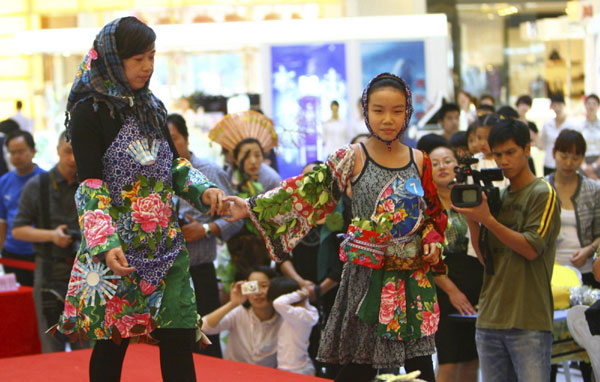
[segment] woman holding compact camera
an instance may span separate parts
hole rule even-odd
[[[255,364],[274,368],[277,367],[277,334],[281,325],[281,318],[273,307],[273,302],[266,299],[271,280],[277,275],[274,270],[265,266],[256,266],[248,275],[247,280],[234,283],[231,287],[230,301],[216,310],[203,317],[202,331],[209,335],[217,334],[225,330],[229,331],[229,337],[223,358],[240,362]]]

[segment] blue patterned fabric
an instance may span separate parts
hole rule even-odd
[[[104,180],[109,186],[113,206],[121,206],[125,204],[122,194],[125,187],[133,185],[139,180],[139,176],[149,179],[153,177],[156,182],[162,181],[166,186],[172,187],[172,175],[171,171],[172,159],[172,154],[166,141],[157,139],[156,143],[159,147],[155,163],[151,165],[144,165],[133,159],[128,150],[131,143],[143,139],[136,118],[132,115],[126,119],[117,137],[105,153],[103,158],[104,166]],[[169,238],[168,232],[161,233],[161,241],[156,243],[155,249],[151,255],[145,245],[146,241],[139,241],[142,245],[136,249],[132,245],[133,241],[140,231],[135,232],[131,228],[134,224],[131,213],[121,213],[116,221],[119,237],[129,245],[125,255],[130,266],[134,266],[140,277],[153,285],[159,284],[175,260],[183,245],[183,236],[179,231],[173,239],[170,246],[166,245]],[[172,213],[170,219],[173,224],[177,225],[176,214]],[[168,200],[173,210],[173,200]]]
[[[110,111],[111,117],[115,118],[118,114],[123,121],[126,115],[132,111],[139,120],[145,134],[148,135],[154,132],[160,132],[160,126],[165,125],[167,112],[163,104],[148,88],[149,81],[139,90],[132,90],[126,77],[122,61],[118,54],[115,34],[121,19],[117,19],[104,26],[96,37],[92,49],[88,52],[79,68],[68,98],[65,125],[69,137],[70,135],[70,115],[77,106],[83,101],[90,98],[94,98],[94,108],[97,112],[99,102],[106,104]]]

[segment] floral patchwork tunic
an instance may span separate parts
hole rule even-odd
[[[447,272],[443,261],[431,266],[423,260],[422,243],[442,243],[447,220],[440,203],[431,176],[431,165],[428,155],[424,156],[422,176],[419,172],[411,151],[411,161],[403,168],[386,168],[376,163],[368,154],[362,172],[352,183],[353,198],[352,203],[353,221],[340,248],[340,257],[346,261],[335,302],[321,340],[318,359],[324,362],[342,364],[349,362],[372,365],[376,368],[399,367],[409,358],[433,354],[435,350],[434,336],[439,320],[439,312],[433,275]],[[281,261],[317,221],[332,211],[351,177],[354,166],[354,149],[345,145],[329,158],[327,164],[306,175],[284,180],[280,188],[248,201],[252,219],[262,233],[270,253],[276,259]]]
[[[217,187],[182,158],[173,159],[174,149],[167,130],[163,129],[163,136],[148,137],[142,134],[136,118],[131,113],[120,127],[101,104],[99,111],[93,111],[91,99],[78,108],[73,115],[73,133],[72,142],[81,184],[75,196],[83,238],[71,275],[63,313],[56,329],[75,338],[108,339],[118,342],[122,338],[141,336],[142,339],[156,328],[199,328],[199,318],[189,272],[189,258],[171,199],[175,193],[205,213],[209,208],[201,203],[202,192],[209,187]],[[129,265],[135,267],[135,271],[122,277],[113,274],[105,264],[103,253],[118,246],[122,247]]]

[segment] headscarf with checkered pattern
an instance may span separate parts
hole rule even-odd
[[[144,133],[150,136],[162,134],[160,129],[166,122],[167,111],[163,104],[149,89],[148,81],[143,88],[135,91],[131,88],[127,79],[122,61],[117,52],[116,33],[119,23],[123,19],[116,19],[103,27],[96,37],[93,47],[85,57],[79,68],[68,98],[65,125],[67,129],[67,136],[70,137],[70,115],[80,103],[88,99],[92,98],[94,102],[94,110],[98,111],[98,104],[103,103],[108,107],[111,117],[115,118],[119,116],[122,121],[129,112],[135,114]]]

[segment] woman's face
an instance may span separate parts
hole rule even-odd
[[[153,72],[155,51],[154,46],[152,46],[151,49],[143,53],[122,60],[127,80],[132,90],[138,90],[144,87],[151,77]]]
[[[432,165],[432,174],[434,182],[438,188],[447,187],[450,182],[454,179],[455,175],[454,168],[458,165],[456,156],[454,154],[449,148],[443,147],[439,147],[430,152],[430,157]]]
[[[368,117],[370,125],[374,133],[382,139],[390,141],[396,138],[404,126],[406,113],[406,97],[403,91],[392,87],[383,87],[375,90],[369,95],[368,108]]]
[[[575,174],[575,173],[580,167],[583,161],[584,157],[583,155],[572,152],[554,151],[553,155],[556,162],[556,172],[561,175],[565,177],[569,177]]]
[[[180,156],[187,158],[189,157],[188,144],[188,138],[183,136],[175,126],[175,125],[169,122],[168,127],[171,137],[176,148]]]
[[[457,96],[457,103],[459,107],[463,110],[468,110],[470,106],[471,102],[471,101],[470,97],[463,92],[459,92]]]
[[[261,272],[253,272],[248,276],[248,281],[257,281],[259,288],[259,293],[249,295],[248,299],[252,307],[258,309],[262,309],[270,306],[271,302],[268,301],[267,296],[268,289],[270,285],[270,279],[265,273]]]
[[[236,164],[241,168],[243,161],[243,168],[244,172],[251,176],[258,176],[263,160],[263,154],[261,148],[257,143],[253,142],[249,142],[242,145],[240,149],[236,158]]]
[[[476,130],[476,135],[479,148],[479,151],[483,153],[485,157],[489,157],[491,154],[492,156],[491,150],[488,143],[488,139],[491,128],[484,126],[478,126]]]

